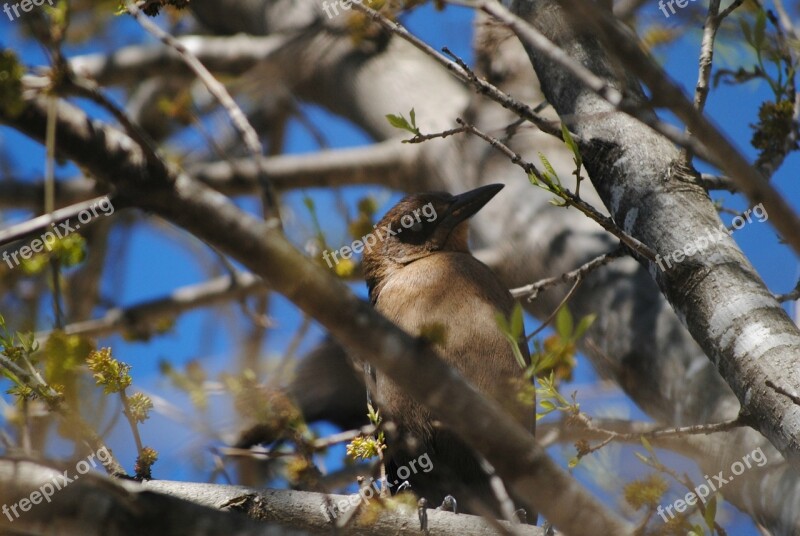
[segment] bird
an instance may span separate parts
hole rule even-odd
[[[429,342],[443,359],[482,393],[497,400],[522,424],[533,432],[535,417],[534,409],[517,400],[515,386],[524,373],[508,340],[497,325],[496,314],[510,315],[514,307],[513,297],[488,267],[473,256],[468,248],[468,220],[503,188],[503,184],[489,184],[458,195],[441,192],[416,193],[405,197],[389,210],[376,226],[381,232],[380,241],[363,253],[362,266],[371,302],[377,310],[409,334]],[[460,512],[480,513],[481,505],[497,516],[501,511],[479,457],[454,433],[441,425],[430,411],[409,396],[387,376],[375,371],[375,399],[383,417],[393,422],[401,439],[395,446],[389,445],[389,484],[402,479],[409,482],[413,491],[435,506],[449,496],[466,497],[467,501],[459,499]],[[422,456],[429,456],[431,471],[409,471],[407,465]],[[521,339],[519,347],[527,365],[530,360],[527,344]]]

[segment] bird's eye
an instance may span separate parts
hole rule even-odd
[[[423,226],[421,222],[416,222],[409,228],[414,232],[419,232],[422,230]]]

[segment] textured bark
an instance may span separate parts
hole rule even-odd
[[[0,476],[4,484],[0,491],[0,503],[8,506],[9,516],[0,513],[0,530],[5,535],[23,534],[31,536],[57,533],[66,536],[117,536],[128,535],[169,536],[225,534],[243,536],[330,534],[334,525],[357,505],[362,515],[356,515],[348,526],[346,533],[356,535],[380,534],[419,535],[420,531],[416,508],[381,508],[378,499],[366,501],[366,508],[359,494],[349,496],[287,490],[266,490],[237,486],[167,481],[150,481],[141,483],[108,479],[95,474],[77,475],[74,469],[65,465],[59,469],[24,460],[0,459]],[[445,536],[472,535],[479,536],[492,530],[488,522],[480,517],[432,511],[428,515],[428,526],[433,534]],[[542,529],[530,526],[516,526],[515,533],[521,536],[543,536]],[[36,504],[27,504],[25,512],[18,506],[21,499],[29,499],[34,491],[39,493]],[[46,501],[41,494],[41,487],[54,490]],[[65,485],[62,477],[64,469],[73,481]]]
[[[57,469],[26,460],[0,459],[0,504],[8,505],[8,514],[0,515],[0,532],[5,535],[44,536],[54,534],[74,536],[195,536],[226,534],[241,536],[301,535],[309,532],[305,530],[290,528],[284,525],[257,522],[235,513],[228,513],[190,502],[186,497],[178,498],[149,490],[140,484],[128,481],[115,481],[92,473],[78,474],[75,467],[62,466]]]

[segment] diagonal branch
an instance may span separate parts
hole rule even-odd
[[[652,93],[652,100],[676,114],[703,144],[712,157],[711,162],[726,173],[753,205],[762,203],[769,214],[771,223],[796,253],[800,255],[800,219],[783,197],[741,154],[725,136],[703,115],[697,111],[678,84],[668,77],[655,60],[643,51],[630,31],[621,27],[618,21],[592,4],[581,0],[564,0],[565,6],[571,7],[582,22],[595,30],[603,42],[626,67],[646,84]]]

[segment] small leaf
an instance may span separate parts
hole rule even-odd
[[[495,321],[498,328],[503,334],[507,336],[511,336],[512,332],[505,315],[499,312],[495,313]]]
[[[568,467],[571,469],[576,467],[579,463],[580,460],[576,457],[574,457],[570,459],[568,463]]]
[[[578,339],[583,336],[588,329],[592,325],[595,320],[597,315],[593,313],[583,317],[579,322],[579,323],[573,334],[574,339]]]
[[[744,37],[745,41],[752,46],[754,45],[751,33],[750,28],[746,20],[742,19],[739,19],[740,26],[742,30]]]
[[[766,13],[762,8],[757,14],[755,26],[754,25],[753,45],[757,50],[761,50],[763,47],[765,34],[766,22]]]
[[[523,313],[522,308],[519,302],[516,302],[512,311],[511,316],[511,322],[510,327],[511,335],[516,338],[520,338],[524,334]]]
[[[566,125],[562,122],[561,127],[562,133],[562,137],[564,141],[567,146],[572,152],[575,160],[576,166],[580,167],[582,164],[582,159],[577,145],[572,137],[570,132]]]
[[[545,409],[551,411],[552,411],[556,409],[555,405],[550,401],[548,400],[541,400],[540,402],[540,406]]]
[[[399,128],[404,130],[413,131],[412,127],[404,117],[391,114],[387,114],[386,117],[390,124],[396,128]]]
[[[555,324],[557,332],[562,339],[569,339],[573,333],[574,325],[572,316],[566,305],[558,311]]]
[[[647,439],[647,438],[643,436],[640,438],[643,446],[648,452],[653,453],[654,453],[653,447]]]
[[[710,528],[713,534],[715,525],[714,524],[715,519],[717,510],[717,495],[715,495],[710,498],[706,504],[704,518],[706,525]]]
[[[417,136],[422,134],[416,126],[415,119],[415,112],[413,108],[410,112],[411,119],[411,123],[401,115],[388,114],[385,116],[391,125],[397,128],[405,130]]]
[[[553,167],[548,160],[544,154],[538,153],[541,161],[546,171],[545,177],[552,181],[557,179],[557,175]]]

